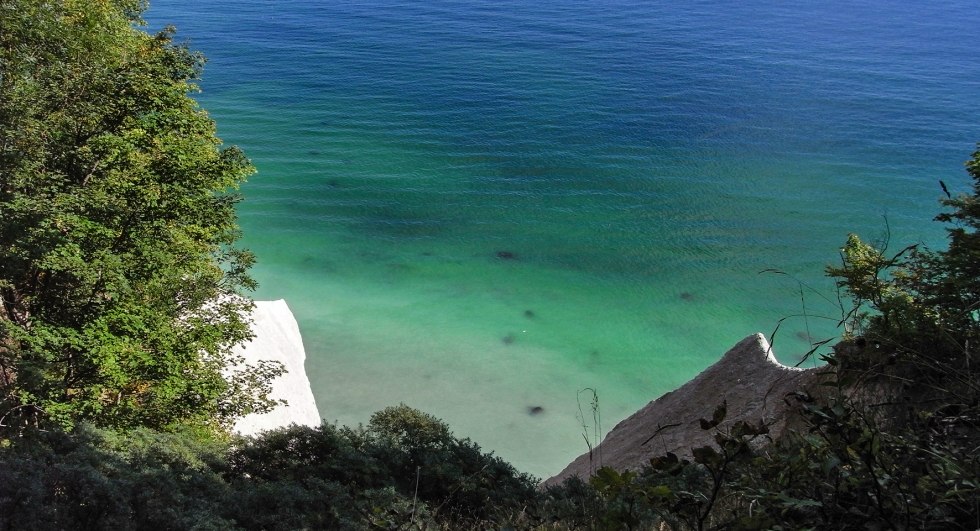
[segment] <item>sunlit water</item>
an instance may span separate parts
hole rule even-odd
[[[221,138],[244,148],[260,170],[244,188],[240,213],[245,245],[257,253],[258,299],[286,298],[300,323],[309,357],[307,367],[322,416],[348,425],[366,421],[372,411],[401,402],[426,410],[525,471],[548,477],[586,448],[577,396],[583,388],[597,390],[604,431],[648,401],[690,379],[750,332],[773,333],[777,356],[795,364],[814,339],[833,338],[840,313],[833,284],[821,275],[850,231],[899,244],[942,242],[942,228],[933,222],[942,178],[955,192],[969,189],[962,165],[980,138],[980,69],[977,7],[964,0],[926,6],[887,2],[736,2],[499,2],[455,1],[395,2],[156,0],[146,17],[153,29],[169,23],[210,59],[198,98],[218,122]],[[589,394],[580,401],[590,424]]]

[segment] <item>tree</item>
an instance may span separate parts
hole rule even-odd
[[[852,234],[842,252],[842,266],[828,268],[828,272],[854,300],[852,327],[855,336],[861,336],[858,347],[850,349],[841,361],[875,373],[884,364],[894,366],[888,372],[907,379],[904,384],[912,393],[942,395],[941,405],[948,398],[967,404],[975,403],[980,396],[980,385],[976,380],[977,348],[980,341],[980,198],[980,150],[965,164],[973,182],[973,194],[955,196],[941,202],[953,210],[937,215],[936,220],[953,225],[947,228],[949,239],[948,249],[936,252],[913,245],[889,257],[882,248],[865,243]]]
[[[262,394],[269,368],[250,373],[236,367],[230,347],[250,337],[247,317],[252,301],[239,295],[255,286],[247,274],[253,255],[234,246],[239,234],[234,206],[240,197],[232,193],[254,169],[241,150],[222,146],[212,121],[190,96],[205,59],[174,42],[172,28],[152,36],[136,28],[145,3],[138,0],[0,0],[0,243],[0,423],[52,421],[67,426],[83,418],[102,426],[171,429],[182,423],[212,427],[247,412],[267,406]]]

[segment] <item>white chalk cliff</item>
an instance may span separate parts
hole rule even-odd
[[[769,426],[771,435],[776,436],[787,428],[789,406],[784,399],[788,393],[807,389],[817,383],[821,369],[801,369],[784,366],[777,361],[767,340],[762,334],[755,334],[740,341],[716,363],[676,390],[663,395],[618,424],[592,452],[581,455],[557,475],[545,481],[544,485],[555,485],[574,475],[587,480],[599,467],[608,466],[618,470],[639,469],[652,458],[672,451],[679,456],[690,456],[691,448],[713,444],[713,430],[702,430],[698,419],[710,419],[714,411],[723,401],[727,403],[727,416],[719,429],[741,420],[757,423],[761,420]]]
[[[321,420],[304,366],[306,355],[298,325],[285,300],[270,301],[256,301],[252,317],[253,340],[236,347],[236,352],[244,357],[247,364],[253,365],[262,360],[282,361],[286,372],[273,381],[270,398],[287,400],[287,404],[279,406],[269,413],[248,415],[238,420],[233,428],[234,432],[244,435],[251,435],[292,424],[312,426],[320,426]]]

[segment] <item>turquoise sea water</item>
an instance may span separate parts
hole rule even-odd
[[[873,240],[890,236],[894,249],[911,242],[942,244],[942,228],[932,222],[942,179],[955,191],[968,190],[962,164],[980,138],[980,61],[976,52],[980,23],[975,6],[965,1],[908,5],[891,2],[692,2],[560,1],[539,3],[456,1],[399,2],[155,0],[146,17],[152,29],[168,24],[210,59],[198,99],[217,121],[224,141],[244,147],[260,171],[245,187],[240,213],[245,245],[257,253],[258,299],[286,298],[299,321],[309,357],[306,365],[323,416],[354,425],[382,407],[403,402],[432,413],[525,471],[548,477],[586,448],[576,395],[585,387],[597,390],[604,431],[645,403],[691,378],[746,334],[771,331],[787,316],[773,341],[777,357],[792,364],[808,349],[807,335],[820,339],[835,335],[836,293],[821,273],[851,230]],[[772,267],[792,275],[759,274]],[[808,283],[804,298],[795,279]]]

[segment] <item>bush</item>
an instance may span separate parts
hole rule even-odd
[[[0,450],[0,528],[17,529],[344,529],[401,528],[406,526],[493,527],[518,519],[524,506],[536,500],[535,481],[467,440],[455,438],[443,422],[404,405],[379,412],[366,428],[351,429],[325,425],[315,428],[292,426],[251,438],[216,440],[192,431],[164,433],[142,428],[123,433],[81,424],[71,433],[28,430],[23,437],[3,440]]]

